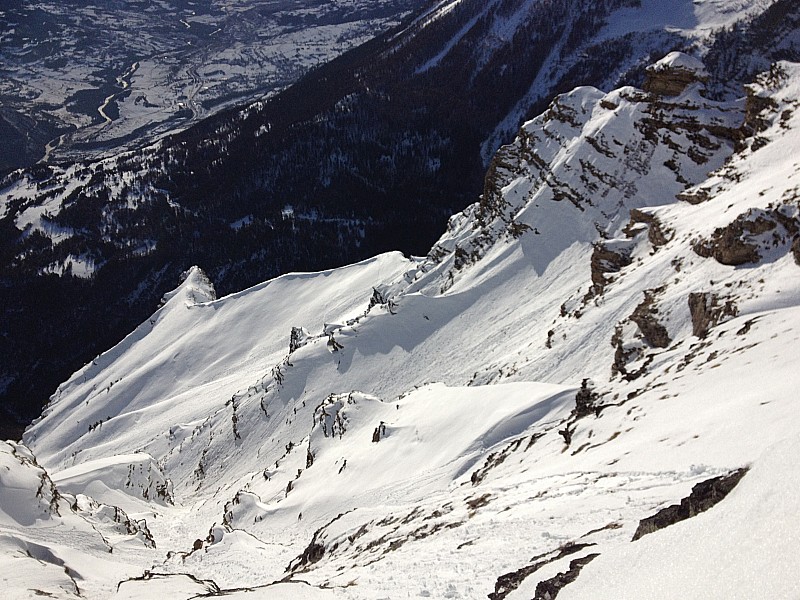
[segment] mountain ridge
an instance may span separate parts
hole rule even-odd
[[[88,580],[94,588],[133,598],[162,593],[196,595],[199,585],[214,595],[375,598],[413,593],[426,597],[541,597],[555,586],[564,597],[617,597],[632,589],[655,599],[686,593],[712,598],[721,589],[743,598],[765,590],[780,598],[797,592],[792,554],[767,554],[766,545],[789,551],[799,535],[790,518],[800,503],[791,483],[798,449],[794,391],[798,383],[791,350],[800,339],[796,242],[800,234],[800,207],[797,197],[800,66],[783,61],[758,77],[742,100],[705,98],[704,74],[690,58],[672,54],[653,69],[652,89],[671,90],[681,80],[686,86],[673,96],[626,87],[607,93],[585,86],[555,100],[547,112],[524,125],[516,142],[500,151],[481,200],[456,216],[427,257],[407,258],[396,252],[328,272],[287,275],[217,301],[201,271],[192,270],[150,323],[62,385],[42,418],[26,432],[25,440],[56,480],[66,468],[139,451],[149,454],[173,485],[174,507],[124,496],[126,514],[143,515],[161,554],[138,548],[114,551],[118,560],[153,574],[125,581],[101,568]],[[689,496],[695,486],[746,466],[750,470],[717,507],[632,542],[640,521]],[[91,479],[108,487],[113,475],[100,462]],[[723,536],[730,527],[740,545],[734,549]],[[772,506],[780,523],[757,511]],[[16,537],[44,534],[15,528]]]
[[[780,0],[745,24],[716,33],[657,29],[609,40],[603,29],[624,11],[639,10],[620,0],[590,7],[574,0],[539,3],[505,0],[495,3],[461,2],[422,28],[406,25],[313,71],[297,85],[267,101],[232,109],[149,149],[85,165],[38,165],[3,182],[1,279],[6,313],[3,353],[14,358],[3,365],[3,409],[34,417],[55,386],[83,363],[120,339],[153,311],[161,298],[190,266],[200,263],[223,295],[291,270],[314,270],[345,264],[388,250],[426,254],[450,215],[472,202],[481,191],[483,164],[504,135],[512,138],[520,121],[497,127],[518,106],[528,105],[531,117],[544,110],[552,95],[590,82],[607,89],[628,83],[643,84],[645,65],[672,50],[708,50],[713,93],[721,98],[735,96],[735,86],[782,54],[792,55],[792,22],[798,15],[789,1]],[[748,14],[762,3],[742,5],[724,19]],[[89,325],[88,313],[105,323],[101,329]],[[416,70],[441,54],[440,60],[420,74]],[[691,7],[697,10],[720,6],[708,1]],[[602,36],[602,53],[594,40]]]

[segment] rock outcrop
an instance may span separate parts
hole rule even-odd
[[[681,94],[690,84],[707,81],[709,76],[703,64],[700,60],[680,52],[672,52],[647,69],[646,79],[644,85],[644,90],[659,96],[676,96]]]
[[[657,319],[658,310],[655,301],[655,297],[662,290],[649,290],[645,292],[645,299],[636,308],[630,318],[639,328],[646,341],[650,346],[658,348],[666,348],[672,342],[667,330]]]
[[[693,335],[702,338],[706,336],[710,328],[717,324],[726,317],[734,317],[739,312],[733,300],[722,300],[716,294],[710,293],[698,292],[696,293],[690,293],[688,302],[692,320],[693,331]]]
[[[632,539],[633,542],[644,536],[696,515],[707,510],[725,498],[747,472],[745,467],[732,472],[727,475],[710,479],[697,484],[693,487],[690,495],[682,500],[680,504],[667,507],[659,511],[653,516],[641,520],[639,525]]]

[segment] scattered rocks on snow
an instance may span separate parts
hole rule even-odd
[[[704,258],[711,257],[723,265],[734,266],[755,263],[773,249],[784,248],[786,252],[791,251],[797,262],[800,250],[800,206],[788,202],[780,207],[768,210],[752,209],[740,215],[727,226],[716,229],[708,240],[701,240],[694,243],[692,247],[695,253]]]
[[[347,411],[344,410],[347,405],[356,404],[356,394],[350,393],[340,395],[332,394],[315,409],[314,414],[314,427],[320,427],[324,437],[337,437],[341,438],[347,430]]]
[[[496,580],[494,593],[487,594],[490,600],[502,600],[520,586],[524,580],[546,565],[578,552],[594,544],[587,544],[573,543],[564,546],[556,551],[535,557],[531,564],[516,571],[502,575]],[[540,586],[542,594],[550,593],[549,598],[555,598],[560,588],[570,582],[565,582],[557,589],[553,579],[538,583],[536,591],[537,598],[541,597],[545,598],[549,596],[539,596]],[[588,561],[586,557],[577,560],[584,561],[577,570],[570,581],[574,581],[581,567],[598,554],[592,554]],[[555,576],[567,579],[575,561],[571,561],[569,572]]]

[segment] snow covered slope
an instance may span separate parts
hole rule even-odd
[[[700,62],[672,54],[649,71],[647,91],[626,87],[607,93],[586,86],[561,96],[493,159],[481,201],[451,219],[447,231],[424,259],[391,254],[325,273],[288,275],[219,300],[202,272],[193,269],[148,322],[64,383],[24,439],[56,483],[77,498],[120,501],[128,514],[144,515],[155,545],[112,555],[127,571],[84,571],[89,596],[117,585],[115,598],[188,598],[203,594],[256,598],[554,598],[720,597],[797,597],[797,469],[800,433],[796,418],[799,380],[793,353],[800,340],[800,65],[782,62],[760,77],[740,101],[706,99]],[[14,525],[9,540],[21,540],[29,529]]]
[[[105,597],[112,593],[116,578],[137,575],[142,569],[136,565],[149,557],[155,545],[144,521],[131,518],[119,508],[98,503],[82,495],[74,496],[59,493],[48,475],[25,446],[9,442],[0,442],[0,570],[5,596],[11,598],[29,598],[41,596],[56,598]]]

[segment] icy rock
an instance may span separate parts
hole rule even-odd
[[[311,333],[302,327],[292,327],[290,335],[289,352],[290,354],[307,344]]]
[[[224,537],[225,533],[225,528],[220,525],[214,524],[210,529],[207,537],[207,541],[211,544],[216,544],[222,541]]]

